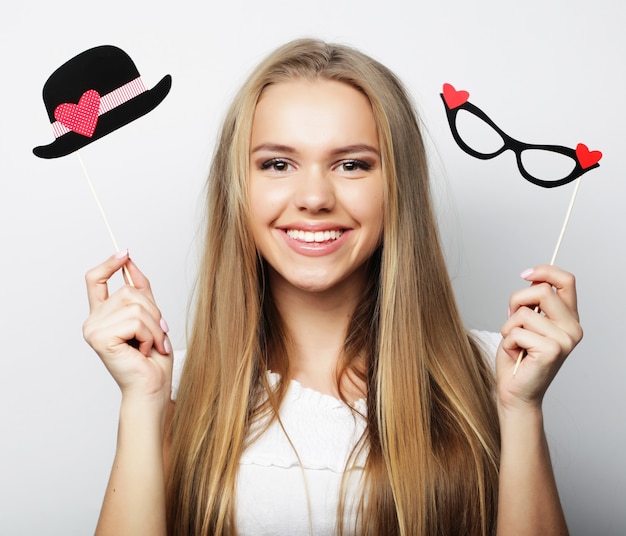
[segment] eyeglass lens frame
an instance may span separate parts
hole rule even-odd
[[[506,151],[511,150],[515,153],[518,169],[524,178],[535,185],[547,188],[551,188],[568,184],[592,169],[599,167],[599,163],[583,168],[577,157],[575,149],[559,145],[548,145],[530,144],[514,139],[503,131],[478,107],[467,101],[453,108],[449,107],[442,92],[441,97],[444,104],[449,125],[454,139],[461,149],[471,156],[485,161],[496,157]],[[458,132],[456,125],[456,118],[459,110],[465,110],[474,115],[486,123],[498,133],[505,144],[498,150],[491,153],[484,153],[477,151],[465,143]],[[561,154],[571,158],[575,163],[575,167],[566,177],[556,180],[544,180],[530,174],[524,167],[522,160],[522,153],[527,150],[543,150]]]

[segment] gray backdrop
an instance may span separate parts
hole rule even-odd
[[[577,274],[585,338],[561,372],[546,399],[547,427],[560,489],[573,535],[626,535],[626,466],[623,462],[626,363],[623,356],[626,181],[624,177],[624,6],[617,0],[530,0],[514,3],[500,0],[428,2],[351,0],[212,2],[169,1],[41,2],[5,2],[0,9],[0,156],[0,235],[2,242],[0,293],[1,356],[0,533],[8,535],[83,535],[93,532],[114,451],[119,395],[116,385],[81,337],[81,325],[87,313],[83,274],[113,251],[75,154],[52,162],[33,157],[31,149],[54,140],[41,98],[42,85],[54,69],[79,52],[99,44],[115,44],[130,53],[149,88],[169,72],[173,77],[172,92],[154,112],[80,151],[121,246],[126,248],[150,277],[176,346],[184,346],[186,310],[197,262],[196,232],[201,218],[202,188],[216,133],[226,105],[250,68],[272,48],[294,37],[317,36],[354,45],[386,63],[399,74],[413,94],[426,125],[443,237],[462,312],[469,327],[497,330],[506,317],[508,294],[524,284],[517,275],[524,269],[550,259],[574,185],[544,191],[520,178],[511,152],[487,163],[467,156],[452,141],[439,95],[443,81],[470,91],[472,102],[485,110],[506,132],[523,141],[574,146],[581,142],[604,153],[600,168],[585,175],[558,263]]]

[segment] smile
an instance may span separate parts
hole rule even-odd
[[[291,239],[308,243],[321,243],[336,240],[341,237],[344,231],[342,230],[337,230],[315,231],[316,232],[291,229],[287,229],[285,232]]]

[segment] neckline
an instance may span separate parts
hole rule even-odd
[[[337,397],[306,386],[297,380],[292,378],[289,381],[291,389],[288,390],[288,397],[290,393],[295,398],[299,398],[303,397],[320,401],[325,401],[333,407],[341,407],[351,409],[355,409],[362,413],[366,407],[366,397],[361,397],[351,403],[347,403]],[[279,373],[268,371],[267,374],[272,386],[282,377]]]

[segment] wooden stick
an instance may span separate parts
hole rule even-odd
[[[81,167],[97,205],[115,249],[116,252],[120,250],[102,205],[99,199],[79,152],[76,151]],[[131,286],[135,286],[126,264],[123,267],[124,275],[127,281]]]
[[[550,262],[551,267],[555,264],[558,253],[561,246],[566,229],[568,225],[575,201],[577,195],[581,184],[581,176],[576,181],[576,183],[561,230],[557,243]],[[526,352],[526,349],[521,349],[518,356],[513,372],[514,377]],[[534,310],[535,313],[539,312],[539,306],[536,306]]]

